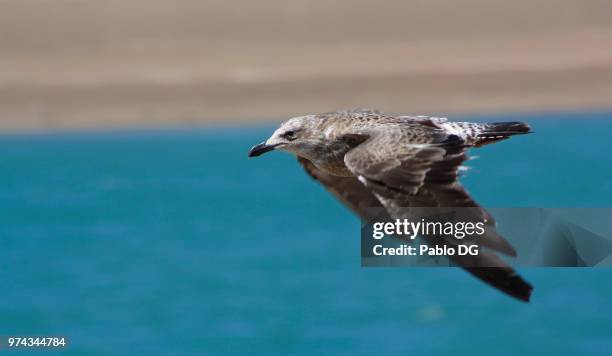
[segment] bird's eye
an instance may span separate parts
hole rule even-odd
[[[286,139],[290,141],[295,140],[296,138],[296,132],[294,131],[286,131],[282,136]]]

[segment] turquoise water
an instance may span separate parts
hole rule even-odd
[[[248,148],[268,136],[272,126],[246,128],[104,133],[8,135],[0,137],[0,335],[64,335],[70,338],[72,354],[125,354],[310,353],[335,354],[441,352],[485,354],[519,351],[527,353],[612,352],[612,271],[607,269],[523,269],[522,274],[536,286],[531,305],[515,302],[457,269],[368,269],[360,267],[359,221],[306,176],[288,154],[274,153],[255,159],[246,159]],[[469,163],[473,168],[463,180],[476,199],[487,206],[608,207],[612,206],[612,113],[484,117],[480,120],[522,120],[530,122],[536,132],[475,151],[480,158]]]

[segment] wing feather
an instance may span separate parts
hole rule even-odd
[[[466,152],[467,147],[462,139],[455,135],[450,135],[443,139],[434,131],[429,143],[412,144],[408,142],[397,142],[398,133],[380,132],[345,154],[345,164],[354,174],[360,178],[388,210],[390,216],[394,218],[420,218],[414,216],[419,209],[404,209],[408,207],[422,207],[459,208],[470,207],[470,209],[457,209],[461,215],[459,221],[487,221],[487,234],[478,238],[481,245],[513,256],[517,253],[504,239],[495,232],[495,223],[491,215],[473,200],[457,180],[460,165],[467,159]],[[451,256],[452,261],[480,279],[508,294],[522,300],[528,301],[533,287],[526,282],[507,264],[493,253],[482,252],[477,256]],[[457,245],[465,242],[455,239],[448,239],[431,236],[425,238],[430,245]]]
[[[362,221],[368,222],[375,219],[388,220],[389,217],[379,199],[364,185],[355,177],[342,177],[329,175],[317,167],[310,161],[302,157],[298,157],[298,161],[309,175],[320,183],[340,201],[362,219]]]

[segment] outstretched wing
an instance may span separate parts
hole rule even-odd
[[[495,232],[494,221],[490,214],[473,200],[457,180],[460,165],[467,159],[465,151],[468,147],[461,138],[455,135],[442,135],[436,130],[416,144],[405,135],[402,128],[387,127],[377,132],[372,132],[370,138],[350,151],[345,156],[345,164],[381,202],[392,218],[420,220],[419,209],[406,209],[406,207],[435,208],[463,208],[455,210],[460,214],[460,221],[487,221],[486,235],[478,237],[479,244],[509,255],[516,255],[515,250],[500,236]],[[519,299],[528,301],[531,293],[532,287],[515,273],[513,269],[493,253],[481,251],[478,256],[451,256],[452,261],[487,283]],[[436,236],[424,236],[428,244],[454,246],[465,242],[461,240],[440,238]]]
[[[307,159],[298,156],[298,161],[312,178],[319,182],[331,193],[364,221],[370,221],[374,219],[387,219],[386,211],[380,201],[375,197],[373,193],[354,177],[340,177],[330,175],[319,169]]]

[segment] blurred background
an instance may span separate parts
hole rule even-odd
[[[521,6],[510,0],[425,0],[372,2],[363,0],[259,1],[184,0],[174,1],[0,0],[0,129],[9,129],[137,126],[280,119],[299,114],[357,107],[376,107],[390,112],[425,113],[523,112],[609,108],[612,104],[612,2],[605,0],[535,0]]]
[[[476,150],[469,173],[461,179],[475,199],[487,207],[610,207],[612,189],[612,1],[507,0],[351,1],[171,1],[0,0],[0,296],[0,335],[63,335],[70,339],[68,354],[86,355],[249,354],[473,354],[612,353],[612,289],[610,269],[522,269],[521,274],[536,287],[530,305],[510,299],[455,268],[360,268],[359,221],[306,175],[291,156],[276,152],[257,159],[246,159],[248,148],[268,137],[279,121],[295,115],[355,107],[373,107],[393,113],[447,115],[458,121],[527,121],[536,132]]]

